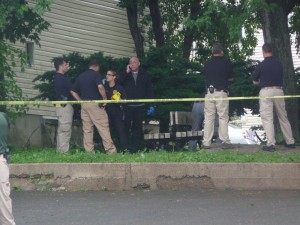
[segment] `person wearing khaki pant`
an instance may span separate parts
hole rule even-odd
[[[273,56],[271,44],[265,43],[262,47],[263,54],[264,60],[259,64],[257,66],[253,75],[253,84],[261,86],[261,89],[259,95],[261,97],[259,101],[260,109],[260,113],[262,121],[263,127],[265,131],[267,139],[267,145],[262,147],[263,152],[264,151],[272,152],[276,151],[275,146],[276,142],[275,138],[274,121],[274,108],[279,120],[280,127],[284,137],[285,141],[285,146],[288,148],[295,148],[295,141],[293,137],[291,126],[289,122],[287,117],[287,113],[285,107],[285,100],[282,98],[271,98],[277,96],[284,96],[283,87],[282,88],[283,80],[283,67],[281,63]]]
[[[222,148],[227,148],[231,147],[228,132],[229,112],[229,108],[228,91],[229,81],[233,80],[233,67],[230,61],[224,58],[223,47],[221,43],[215,42],[212,48],[212,58],[206,62],[204,67],[204,71],[206,82],[206,89],[204,113],[204,132],[202,149],[209,149],[210,147],[214,132],[214,125],[216,114],[219,116],[219,125],[218,136],[222,143]]]
[[[275,108],[276,113],[278,117],[279,122],[282,133],[287,145],[291,145],[294,144],[294,140],[291,127],[287,117],[287,113],[285,109],[285,103],[284,99],[280,98],[273,99],[273,98],[267,99],[269,98],[261,98],[259,101],[260,109],[260,113],[262,121],[263,126],[266,133],[267,139],[267,146],[271,146],[276,144],[275,135],[273,116],[273,108]],[[259,96],[262,97],[285,96],[281,87],[274,87],[266,87],[261,89]]]
[[[116,152],[116,148],[112,140],[110,133],[109,126],[109,122],[107,114],[105,110],[105,104],[89,103],[82,103],[81,106],[81,116],[83,127],[83,137],[84,147],[87,152],[94,152],[93,134],[94,130],[93,126],[96,127],[102,140],[105,151],[109,154]],[[106,92],[104,87],[102,83],[101,75],[98,73],[100,69],[99,62],[96,60],[91,60],[89,65],[89,69],[80,75],[76,80],[72,88],[71,93],[76,100],[107,100]]]
[[[99,105],[94,103],[83,103],[85,104],[81,104],[81,116],[83,124],[84,142],[84,147],[86,151],[90,152],[94,151],[94,147],[93,138],[94,130],[93,126],[95,126],[99,133],[101,137],[105,150],[110,153],[115,151],[115,147],[111,138],[109,128],[109,122],[107,114],[104,108],[103,107],[99,107]]]
[[[56,148],[57,152],[64,153],[68,151],[69,149],[72,130],[72,123],[74,111],[72,105],[68,104],[56,104],[55,106],[56,113],[58,120],[58,124],[56,140],[57,142]],[[72,87],[72,83],[70,79],[64,75],[69,70],[68,65],[63,58],[57,58],[54,60],[54,64],[56,72],[54,79],[54,85],[56,97],[56,100],[60,101],[73,100],[72,96],[70,92]]]
[[[1,112],[0,113],[0,224],[3,225],[15,225],[14,216],[13,218],[12,211],[12,202],[10,196],[10,190],[9,173],[9,169],[7,161],[4,156],[5,151],[6,153],[7,147],[7,136],[8,124],[5,113]]]

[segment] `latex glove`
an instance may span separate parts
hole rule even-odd
[[[147,112],[147,116],[151,116],[154,115],[155,111],[155,107],[154,106],[150,106]]]

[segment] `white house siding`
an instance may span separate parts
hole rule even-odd
[[[32,80],[38,75],[50,70],[54,70],[53,65],[51,62],[52,58],[75,51],[84,55],[88,55],[95,52],[102,51],[105,55],[109,55],[115,57],[127,57],[134,54],[134,44],[132,40],[128,25],[126,11],[117,6],[118,1],[110,0],[55,0],[51,6],[51,11],[44,15],[45,20],[51,23],[51,27],[40,35],[41,41],[40,40],[41,47],[34,45],[34,65],[30,68],[26,68],[24,73],[17,72],[17,79],[18,84],[22,89],[26,97],[30,98],[39,94],[37,90],[33,89],[33,85]],[[43,106],[38,107],[30,106],[28,113],[34,115],[53,116],[55,115],[53,107]]]
[[[252,59],[261,61],[263,60],[262,51],[262,45],[264,44],[264,40],[262,31],[260,31],[257,35],[258,41],[257,45],[254,51],[254,55],[251,57]],[[296,48],[294,42],[295,44],[295,35],[292,35],[291,38],[292,48],[291,46],[293,60],[294,66],[295,69],[299,67],[300,67],[300,58],[297,54]]]

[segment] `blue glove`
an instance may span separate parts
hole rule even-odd
[[[147,116],[152,116],[154,114],[155,110],[156,109],[152,106],[150,106],[147,112]]]

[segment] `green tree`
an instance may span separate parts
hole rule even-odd
[[[16,75],[14,69],[18,64],[23,72],[27,61],[27,54],[20,48],[16,47],[15,43],[26,43],[26,41],[33,41],[37,44],[39,44],[39,34],[44,30],[46,30],[51,25],[40,16],[47,10],[49,10],[50,4],[53,0],[35,0],[30,4],[24,0],[18,0],[14,1],[8,0],[2,0],[0,3],[0,101],[9,100],[19,100],[23,98],[22,91],[18,86],[14,78]],[[15,110],[20,111],[24,111],[24,107],[15,106]],[[6,106],[2,106],[0,110],[6,110]]]
[[[268,42],[272,44],[274,48],[273,51],[275,56],[283,63],[284,67],[284,76],[283,80],[285,93],[289,95],[297,94],[297,86],[295,73],[292,56],[291,47],[291,38],[290,40],[291,31],[296,33],[296,45],[299,49],[299,34],[300,30],[298,20],[299,22],[299,12],[300,2],[296,0],[284,0],[286,1],[278,0],[263,0],[264,6],[265,7],[259,8],[259,17],[261,21],[263,30],[264,38],[265,42]],[[288,115],[293,131],[295,138],[299,140],[299,115],[295,113],[299,108],[297,99],[287,99],[286,104]],[[294,15],[291,15],[291,26],[289,25],[289,21],[288,17],[292,11]]]

